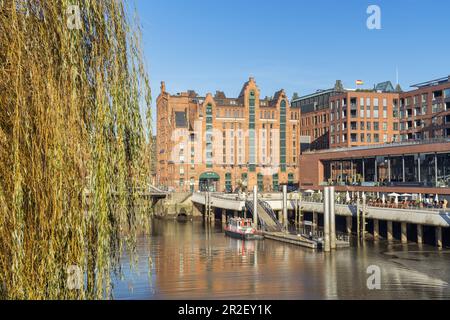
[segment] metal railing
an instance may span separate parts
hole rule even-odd
[[[281,229],[282,227],[282,226],[279,222],[273,210],[267,202],[259,199],[258,202],[258,203],[265,211],[269,216],[275,223],[278,228]]]
[[[322,229],[314,228],[311,226],[303,226],[297,229],[297,231],[303,236],[307,237],[307,238],[311,236],[315,241],[320,240],[324,238],[324,232]],[[336,240],[344,242],[350,242],[350,235],[346,233],[340,232],[336,232]]]
[[[369,199],[366,203],[366,207],[371,208],[388,209],[409,210],[426,211],[430,212],[439,213],[443,211],[450,211],[450,208],[444,208],[436,206],[425,205],[421,206],[410,203],[409,204],[399,203],[400,204],[388,203],[383,204],[381,203],[375,203]],[[347,199],[340,197],[342,198],[337,198],[335,203],[338,205],[354,206],[355,208],[357,205],[357,201],[352,199],[348,202]],[[323,202],[318,194],[317,196],[303,196],[301,201],[303,202],[318,203],[322,204]]]
[[[402,142],[387,143],[375,145],[370,145],[358,147],[328,149],[324,150],[306,151],[303,153],[307,154],[313,154],[328,153],[346,151],[353,151],[371,149],[377,149],[387,147],[405,146],[412,145],[417,145],[437,143],[446,143],[450,142],[450,138],[432,138],[428,139],[410,140]]]

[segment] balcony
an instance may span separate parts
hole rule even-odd
[[[446,115],[444,118],[444,123],[447,124],[445,125],[450,124],[450,115]]]

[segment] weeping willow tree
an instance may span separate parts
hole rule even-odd
[[[0,0],[0,299],[98,299],[111,297],[111,274],[119,268],[120,253],[127,248],[133,252],[137,230],[145,220],[145,210],[137,205],[138,193],[147,185],[148,163],[144,156],[148,143],[140,113],[140,106],[150,107],[150,91],[140,46],[140,30],[126,3],[118,0]],[[82,270],[83,278],[81,290],[74,289],[68,280],[72,266]]]

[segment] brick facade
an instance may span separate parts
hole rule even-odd
[[[260,190],[269,191],[276,190],[281,184],[289,184],[293,185],[298,183],[298,156],[300,152],[299,110],[291,108],[288,98],[283,90],[276,92],[272,98],[261,98],[259,89],[254,79],[250,78],[244,85],[238,98],[228,98],[221,91],[201,97],[193,91],[172,95],[167,92],[164,81],[161,86],[161,92],[157,100],[157,185],[174,191],[196,191],[205,187],[207,181],[209,187],[216,191],[233,191],[243,184],[249,189],[258,186]]]

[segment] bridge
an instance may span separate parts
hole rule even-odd
[[[335,210],[336,216],[346,217],[347,232],[351,233],[354,219],[364,219],[371,220],[373,224],[373,235],[376,240],[380,236],[379,226],[379,222],[384,220],[387,224],[387,240],[393,240],[393,223],[401,223],[401,241],[405,244],[408,240],[408,225],[417,225],[417,242],[422,244],[423,238],[423,226],[435,227],[435,233],[436,245],[442,247],[442,228],[450,228],[450,209],[414,209],[388,208],[372,207],[367,205],[362,208],[354,204],[335,204]],[[248,199],[252,197],[244,194],[239,194],[207,193],[198,192],[193,194],[191,199],[193,203],[202,206],[208,206],[212,209],[219,209],[237,212],[241,212],[247,208],[248,211]],[[291,213],[296,210],[313,213],[313,224],[317,224],[318,219],[317,214],[324,214],[324,207],[322,202],[310,200],[303,200],[299,198],[294,198],[298,195],[294,193],[288,195],[287,208]],[[258,199],[266,203],[279,219],[282,220],[283,198],[282,193],[263,193],[258,195]],[[364,217],[358,217],[359,210],[363,210]],[[364,223],[363,233],[366,227]]]
[[[440,227],[450,227],[450,209],[441,210],[437,209],[407,209],[383,208],[366,206],[366,217],[370,219],[374,219],[398,222],[404,222],[412,224],[419,224]],[[243,195],[229,194],[211,193],[210,198],[210,205],[214,208],[238,211],[242,211],[246,205],[246,199]],[[291,197],[287,199],[288,210],[294,211],[298,200],[300,209],[305,212],[313,212],[323,214],[323,202],[303,201],[300,199],[294,199],[290,193]],[[277,212],[282,210],[282,194],[275,194],[261,194],[259,198],[269,204],[273,211]],[[336,214],[345,217],[356,217],[357,211],[357,206],[353,205],[335,204]],[[205,193],[194,193],[192,197],[192,201],[202,205],[206,205],[206,200]]]

